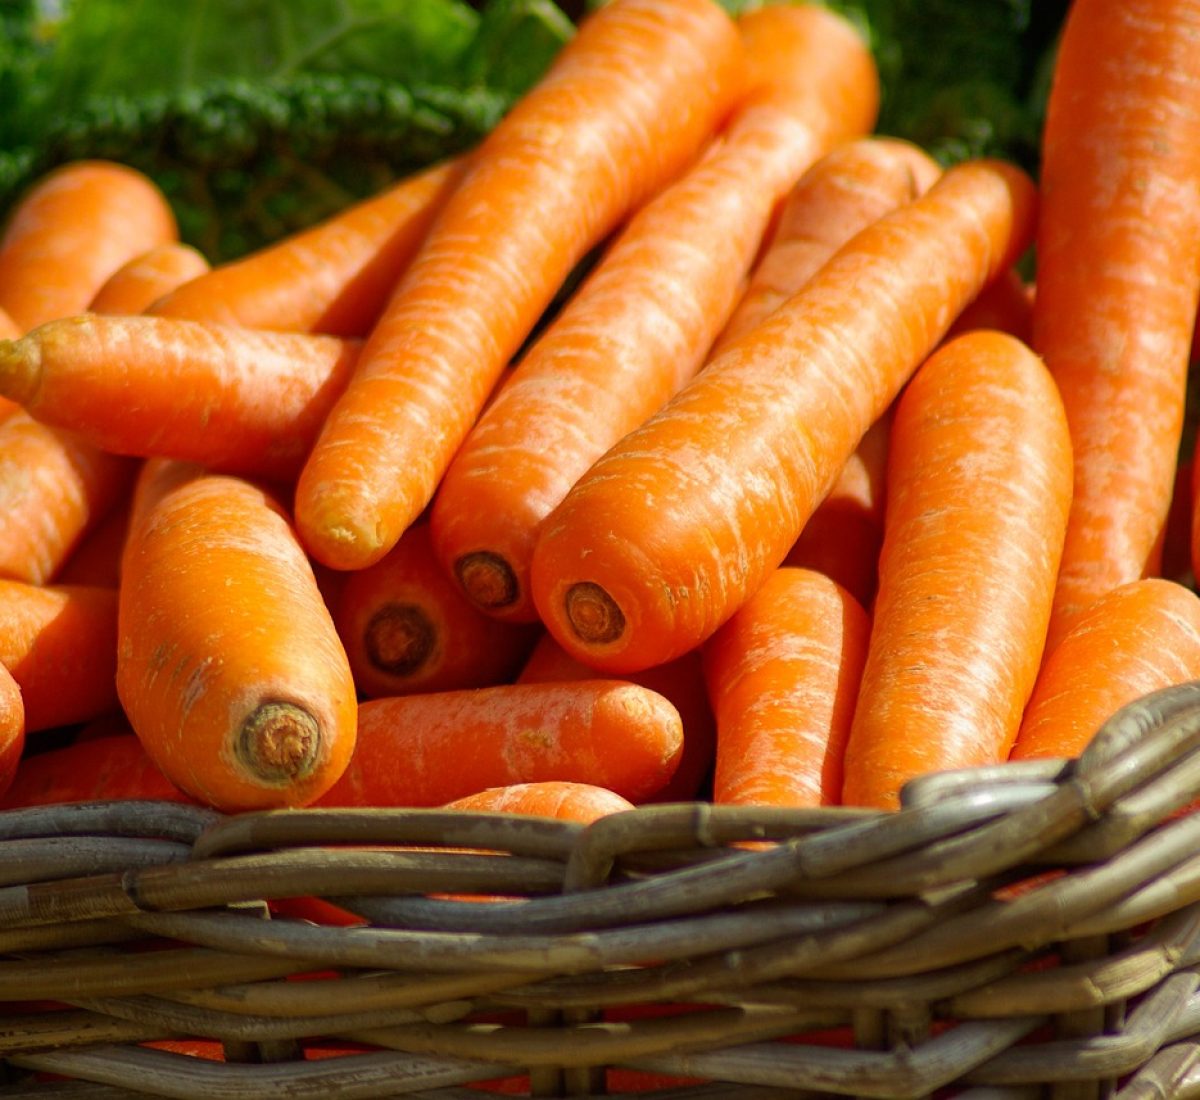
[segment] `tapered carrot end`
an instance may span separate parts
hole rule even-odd
[[[598,645],[614,642],[624,634],[626,624],[624,614],[610,595],[600,586],[592,582],[578,582],[570,587],[565,596],[565,608],[567,619],[576,636],[585,643]]]
[[[420,670],[428,661],[433,651],[437,632],[432,622],[421,608],[413,604],[389,603],[379,608],[371,617],[364,631],[364,642],[367,655],[372,665],[381,672],[397,676],[409,676]]]
[[[0,341],[0,395],[26,405],[37,390],[41,382],[42,368],[40,345],[36,340],[22,339]]]
[[[478,607],[489,610],[497,610],[513,605],[519,596],[519,587],[516,575],[510,564],[498,554],[488,551],[476,551],[460,556],[454,564],[455,573],[465,593]]]
[[[260,704],[243,722],[236,741],[236,754],[239,761],[258,781],[271,784],[282,784],[304,778],[311,773],[319,757],[322,737],[318,721],[310,712],[294,704],[282,702]]]

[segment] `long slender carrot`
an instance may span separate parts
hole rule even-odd
[[[1033,348],[1044,357],[1063,395],[1075,454],[1075,492],[1048,643],[1051,650],[1086,606],[1112,587],[1157,571],[1154,552],[1169,506],[1182,427],[1189,351],[1200,292],[1200,206],[1195,197],[1200,171],[1200,77],[1194,63],[1196,38],[1200,35],[1200,2],[1077,0],[1064,24],[1042,139],[1041,180],[1043,203],[1037,236],[1037,288],[1033,312]]]
[[[348,574],[330,606],[360,693],[373,697],[487,686],[512,680],[536,639],[537,627],[501,622],[486,615],[467,600],[453,580],[443,572],[433,552],[428,523],[419,521],[407,530],[393,549],[375,565]]]
[[[39,423],[22,409],[0,420],[0,575],[37,584],[49,582],[87,532],[97,525],[129,488],[136,466],[133,460],[100,451],[74,434]]]
[[[115,680],[117,625],[117,589],[72,585],[37,586],[9,580],[0,580],[0,660],[18,683],[24,700],[26,728],[30,732],[87,721],[117,707]]]
[[[1044,364],[1020,341],[1001,333],[978,330],[946,344],[921,367],[898,402],[892,426],[886,522],[877,600],[859,698],[846,751],[843,801],[894,809],[905,781],[929,771],[1002,761],[1013,743],[1041,661],[1070,502],[1072,454],[1062,401]]]
[[[207,259],[195,247],[176,241],[168,241],[130,260],[114,272],[99,289],[89,305],[88,310],[99,313],[138,314],[170,292],[210,270]]]
[[[667,782],[677,763],[682,746],[681,723],[677,712],[665,698],[647,689],[624,681],[599,680],[499,686],[368,700],[359,706],[357,748],[342,778],[315,804],[323,806],[438,806],[489,787],[558,779],[604,786],[635,803],[653,794]]]
[[[743,603],[785,555],[871,424],[877,420],[966,303],[1022,251],[1032,232],[1035,190],[1027,176],[1003,162],[975,161],[953,167],[922,196],[863,230],[828,261],[803,289],[709,363],[664,409],[618,443],[581,478],[542,526],[530,573],[535,602],[547,627],[567,650],[608,672],[626,672],[668,660],[703,642]]]
[[[266,808],[307,803],[332,785],[346,765],[354,745],[356,700],[349,665],[308,563],[282,507],[264,491],[241,479],[166,460],[150,460],[140,478],[122,569],[118,623],[117,689],[132,726],[159,767],[180,789],[219,809]]]
[[[714,355],[767,318],[780,304],[797,292],[838,249],[869,224],[928,190],[941,173],[939,166],[919,147],[895,138],[869,137],[847,142],[828,152],[805,173],[786,198],[775,225],[735,311],[724,326],[712,350]]]
[[[371,334],[354,379],[332,411],[298,482],[295,505],[297,525],[312,556],[334,568],[362,568],[381,558],[425,507],[499,375],[575,264],[634,209],[684,169],[726,113],[741,81],[742,49],[734,23],[712,0],[615,0],[589,16],[543,77],[481,144]]]
[[[870,628],[869,616],[851,594],[824,575],[810,570],[784,567],[771,574],[758,592],[705,643],[703,650],[706,683],[717,721],[716,765],[713,788],[713,802],[754,805],[805,806],[837,805],[841,802],[843,757],[857,698]]]
[[[436,214],[460,180],[466,159],[460,158],[425,169],[394,184],[378,195],[350,206],[320,224],[291,235],[246,256],[223,264],[158,299],[148,310],[150,314],[286,331],[316,332],[347,337],[366,336],[382,310],[391,291],[420,246]]]
[[[105,161],[79,161],[64,165],[43,177],[19,200],[0,239],[0,304],[25,331],[47,321],[84,312],[103,284],[123,263],[178,236],[176,222],[165,197],[152,181],[132,168]]]
[[[715,719],[707,698],[700,650],[694,650],[672,661],[630,674],[628,680],[664,696],[679,712],[683,733],[683,748],[675,771],[662,789],[644,800],[650,802],[688,801],[699,797],[707,787],[714,759],[716,734]],[[539,683],[604,678],[604,674],[584,664],[566,652],[549,634],[542,633],[516,679],[516,683]]]
[[[0,797],[10,788],[18,768],[25,742],[24,708],[20,689],[13,677],[0,666]]]
[[[1152,691],[1200,677],[1200,597],[1185,586],[1165,579],[1153,578],[1127,582],[1094,601],[1047,657],[1026,710],[1010,759],[1078,756],[1102,724],[1123,705]]]
[[[776,6],[759,9],[740,20],[753,86],[714,148],[698,165],[640,210],[545,334],[521,360],[508,383],[473,428],[444,475],[430,514],[436,549],[445,568],[456,575],[468,596],[490,613],[508,620],[535,621],[538,615],[529,590],[529,564],[540,523],[596,458],[660,407],[701,365],[716,335],[735,304],[774,211],[804,169],[833,143],[871,128],[878,104],[878,78],[867,48],[849,22],[821,8]]]
[[[283,480],[295,477],[331,406],[348,381],[359,354],[360,343],[330,336],[260,331],[213,323],[144,316],[109,316],[90,313],[41,325],[17,341],[0,342],[0,392],[17,400],[40,421],[67,430],[110,453],[201,462],[212,469]]]
[[[455,800],[445,805],[445,809],[534,815],[587,823],[610,814],[634,808],[633,803],[612,791],[592,784],[557,781],[536,782],[490,788]]]

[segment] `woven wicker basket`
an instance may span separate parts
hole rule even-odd
[[[590,825],[437,811],[291,811],[223,816],[184,805],[128,802],[11,811],[0,816],[0,993],[5,1003],[0,1095],[14,1097],[481,1097],[478,1081],[530,1095],[585,1096],[638,1085],[666,1098],[776,1097],[1200,1097],[1200,815],[1179,814],[1200,790],[1200,682],[1148,696],[1113,716],[1077,762],[1034,762],[935,775],[909,785],[900,813],[839,809],[782,812],[686,804],[640,808]],[[309,920],[329,901],[359,917],[351,926]]]

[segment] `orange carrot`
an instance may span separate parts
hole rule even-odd
[[[25,736],[24,711],[20,689],[15,680],[4,668],[0,666],[0,796],[11,787],[23,752]]]
[[[116,589],[71,585],[36,586],[10,580],[0,580],[0,662],[19,684],[24,701],[26,729],[30,732],[87,721],[117,706],[115,685],[117,598]]]
[[[15,339],[21,335],[21,329],[4,310],[0,308],[0,340],[6,340]],[[17,403],[5,398],[0,397],[0,422],[10,414],[17,411],[19,407]]]
[[[650,802],[688,801],[698,797],[707,784],[714,759],[716,733],[715,720],[707,698],[700,650],[695,650],[667,663],[642,670],[629,676],[630,681],[664,696],[679,712],[683,733],[683,746],[678,764],[671,778],[660,791],[644,800]],[[603,674],[591,668],[566,652],[550,635],[542,633],[516,679],[516,683],[541,683],[604,678]]]
[[[177,226],[167,201],[153,181],[129,167],[103,161],[81,161],[64,165],[39,180],[18,202],[0,239],[0,305],[24,331],[50,320],[84,312],[106,280],[128,260],[177,237]]]
[[[167,460],[147,461],[138,488],[122,569],[118,624],[117,689],[132,726],[161,770],[182,790],[219,809],[249,809],[306,804],[327,789],[340,775],[354,747],[356,695],[344,649],[284,510],[270,496],[247,481]]]
[[[739,304],[714,344],[713,355],[762,322],[790,296],[798,291],[838,249],[869,224],[928,190],[941,172],[935,161],[915,145],[892,138],[870,137],[848,142],[828,152],[805,173],[787,197]]]
[[[618,443],[582,477],[542,525],[530,574],[535,602],[548,629],[569,652],[608,672],[625,672],[664,662],[703,642],[738,608],[779,564],[863,437],[968,301],[1023,250],[1032,230],[1035,192],[1027,176],[1008,164],[977,160],[953,167],[924,195],[861,231],[792,298],[714,359],[657,414]]]
[[[590,784],[561,781],[536,782],[490,788],[452,801],[443,808],[450,810],[463,810],[530,815],[587,823],[609,814],[635,808],[633,803],[608,789]]]
[[[535,641],[535,627],[501,622],[485,615],[467,600],[453,580],[443,572],[433,553],[428,522],[418,522],[408,529],[388,555],[371,567],[349,573],[330,605],[360,693],[371,697],[487,686],[512,679]]]
[[[322,806],[439,806],[489,787],[521,783],[565,780],[603,786],[635,803],[661,790],[676,766],[683,743],[679,715],[665,698],[640,686],[617,680],[509,685],[369,700],[359,706],[357,748],[343,776],[316,804]]]
[[[356,375],[328,418],[298,482],[295,506],[298,527],[311,555],[333,568],[363,568],[382,557],[423,510],[497,379],[575,264],[635,208],[684,169],[726,112],[741,82],[742,49],[733,22],[712,0],[615,0],[590,15],[538,84],[520,100],[479,147],[367,341]]]
[[[1027,343],[1031,338],[1034,295],[1030,286],[1026,284],[1015,269],[1010,269],[991,282],[970,305],[966,307],[950,328],[946,339],[951,339],[966,332],[981,329],[1002,331]]]
[[[705,643],[703,654],[706,683],[718,723],[713,801],[719,803],[808,807],[841,803],[843,757],[857,698],[870,628],[869,616],[847,591],[820,573],[788,567],[773,572],[757,593]]]
[[[128,529],[132,499],[132,483],[129,489],[104,516],[81,540],[55,575],[55,582],[60,584],[88,585],[118,589],[120,581],[120,562]]]
[[[1037,235],[1037,290],[1033,310],[1033,347],[1046,361],[1063,396],[1074,450],[1074,497],[1048,640],[1050,651],[1089,604],[1115,586],[1158,571],[1154,550],[1169,507],[1183,418],[1188,358],[1200,294],[1200,206],[1195,197],[1200,170],[1200,78],[1194,65],[1196,37],[1200,35],[1200,2],[1076,0],[1064,24],[1042,139],[1041,183],[1044,200]]]
[[[1094,601],[1046,658],[1009,758],[1077,757],[1106,719],[1127,703],[1149,692],[1200,677],[1200,596],[1174,581],[1155,578],[1127,582]]]
[[[198,250],[189,245],[175,241],[168,241],[129,261],[112,274],[95,295],[88,307],[90,311],[101,313],[138,314],[169,292],[209,270],[209,263]]]
[[[276,330],[323,333],[347,337],[367,335],[396,283],[423,240],[435,216],[460,179],[465,161],[457,158],[405,178],[374,197],[352,205],[322,223],[289,236],[244,257],[223,264],[158,299],[148,310],[150,314]]]
[[[0,800],[0,810],[75,802],[116,800],[161,800],[185,802],[193,801],[166,778],[136,736],[131,733],[91,739],[31,755],[20,761],[13,782]]]
[[[102,452],[71,433],[42,424],[21,409],[0,421],[0,575],[40,585],[50,580],[89,530],[99,523],[129,487],[136,467],[132,460]]]
[[[1048,371],[1026,345],[1004,334],[979,330],[946,344],[923,365],[899,400],[892,426],[886,522],[873,624],[859,698],[846,751],[843,799],[847,804],[895,808],[904,782],[929,771],[1003,761],[1008,755],[1039,669],[1070,502],[1071,452],[1064,410]]]
[[[17,341],[0,342],[0,392],[19,401],[38,420],[68,430],[109,453],[196,461],[216,470],[283,480],[295,477],[327,413],[348,380],[359,353],[359,343],[330,336],[270,332],[169,318],[85,314],[41,325]]]
[[[752,87],[720,139],[701,162],[636,214],[583,286],[517,366],[512,377],[469,434],[445,474],[433,503],[431,521],[438,557],[480,607],[505,620],[534,621],[538,618],[529,589],[529,564],[540,523],[590,465],[614,443],[652,414],[700,367],[722,323],[734,307],[773,212],[804,169],[830,145],[871,128],[878,104],[878,79],[868,49],[848,22],[823,8],[774,5],[741,18]]]

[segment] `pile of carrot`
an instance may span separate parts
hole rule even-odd
[[[87,161],[58,168],[23,196],[0,235],[0,808],[104,798],[177,798],[231,811],[292,806],[443,806],[590,819],[647,802],[701,799],[750,805],[899,807],[906,782],[928,772],[1037,756],[1074,757],[1113,711],[1145,692],[1200,676],[1200,480],[1181,444],[1200,272],[1200,73],[1191,61],[1200,1],[1075,0],[1062,35],[1036,182],[1013,164],[979,158],[943,168],[916,146],[876,132],[879,73],[857,30],[826,8],[775,2],[732,19],[712,0],[613,0],[590,14],[549,70],[478,147],[254,254],[215,266],[180,241],[171,208],[149,179],[121,165]]]

